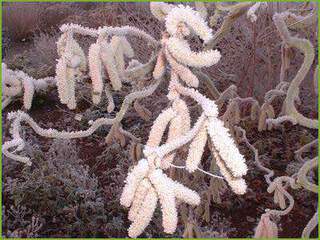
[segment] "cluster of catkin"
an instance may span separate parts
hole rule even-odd
[[[117,91],[121,89],[122,83],[125,79],[124,76],[125,68],[125,64],[124,57],[132,58],[134,56],[134,52],[130,44],[124,36],[113,36],[109,42],[106,34],[101,34],[98,38],[96,42],[90,46],[88,55],[89,65],[89,72],[92,82],[93,91],[92,92],[92,99],[94,104],[98,104],[101,100],[101,96],[104,89],[104,83],[103,79],[105,75],[105,70],[108,74],[113,90]],[[110,92],[109,88],[106,84],[105,90],[109,103],[107,108],[108,112],[112,112],[114,108],[114,104]]]
[[[178,199],[192,205],[198,205],[200,202],[200,197],[196,192],[171,179],[164,173],[162,169],[156,168],[152,162],[142,158],[127,176],[126,183],[121,196],[120,203],[126,207],[130,207],[128,219],[132,222],[128,230],[129,236],[134,238],[140,235],[149,224],[156,208],[158,200],[160,201],[163,218],[162,222],[164,228],[164,232],[172,234],[176,229],[178,221],[178,216],[176,204],[176,199]]]
[[[129,237],[136,237],[141,234],[151,220],[159,198],[160,202],[163,220],[163,225],[165,233],[173,233],[177,225],[177,211],[175,198],[181,200],[192,205],[197,205],[201,202],[199,195],[193,191],[167,177],[164,171],[171,166],[177,149],[190,142],[188,156],[186,162],[186,169],[192,173],[198,168],[209,136],[213,146],[213,153],[221,173],[234,192],[238,194],[244,194],[246,190],[246,184],[243,178],[247,171],[245,160],[238,149],[222,121],[218,119],[218,110],[215,102],[205,97],[195,89],[199,84],[199,80],[188,67],[202,68],[210,66],[218,62],[221,54],[216,50],[211,50],[193,53],[185,37],[191,34],[197,34],[205,43],[212,38],[212,32],[200,14],[189,7],[180,5],[176,7],[162,3],[151,3],[151,10],[158,19],[165,21],[167,31],[163,33],[162,44],[153,73],[155,79],[162,77],[170,66],[170,72],[171,76],[169,84],[167,97],[171,102],[171,106],[166,109],[158,116],[153,125],[143,152],[146,159],[142,159],[127,176],[126,183],[121,198],[121,204],[126,207],[130,207],[129,218],[132,222],[129,231]],[[181,96],[188,96],[197,102],[202,107],[203,112],[192,128],[188,106]],[[160,145],[167,127],[168,127],[168,134],[165,144]]]
[[[76,81],[81,79],[84,73],[87,69],[87,65],[86,58],[84,52],[73,36],[73,31],[68,31],[63,33],[57,42],[57,49],[59,57],[56,67],[57,88],[59,96],[61,103],[66,104],[69,109],[76,109],[76,100],[75,95]]]
[[[33,97],[35,92],[47,90],[48,87],[55,85],[55,78],[49,77],[41,79],[35,79],[30,76],[22,71],[18,70],[14,70],[8,69],[5,63],[2,63],[2,109],[4,109],[8,104],[17,97],[23,95],[23,104],[24,108],[28,110],[31,108],[32,104]]]
[[[89,68],[89,73],[92,83],[92,100],[94,104],[100,103],[103,90],[105,90],[109,102],[107,110],[111,113],[114,109],[114,105],[109,86],[105,85],[103,79],[107,77],[106,73],[108,74],[113,90],[119,91],[124,80],[125,64],[124,57],[132,58],[135,55],[129,43],[124,36],[113,36],[109,42],[107,33],[97,30],[93,33],[97,35],[97,41],[90,46],[87,59],[84,52],[73,36],[74,27],[77,27],[72,25],[69,26],[63,26],[64,33],[62,34],[57,43],[59,57],[56,69],[57,81],[57,85],[60,101],[68,106],[69,109],[76,109],[76,104],[75,93],[76,81],[82,80],[87,70],[87,64]]]
[[[133,36],[145,39],[148,43],[154,47],[159,46],[159,42],[145,32],[137,28],[129,26],[115,27],[103,27],[96,29],[89,28],[74,24],[65,24],[60,27],[62,34],[57,42],[57,50],[59,58],[57,61],[55,78],[46,78],[35,81],[29,76],[21,71],[12,71],[7,69],[5,65],[2,66],[4,70],[3,79],[7,79],[3,83],[4,89],[3,106],[7,106],[15,96],[20,96],[24,91],[24,105],[26,109],[30,109],[34,90],[42,90],[49,85],[56,85],[60,102],[67,105],[68,109],[76,109],[76,83],[84,80],[88,72],[93,84],[92,95],[92,100],[94,104],[100,103],[103,90],[108,100],[107,112],[112,112],[115,106],[109,86],[104,82],[104,78],[109,78],[112,86],[112,89],[116,91],[120,90],[124,81],[130,81],[143,75],[143,70],[145,66],[136,60],[131,61],[125,68],[125,57],[131,58],[134,56],[134,52],[129,42],[127,41],[126,36]],[[86,56],[83,50],[74,37],[75,34],[94,37],[98,40],[90,46],[88,56]],[[34,88],[32,88],[31,82],[33,82]],[[151,63],[147,63],[146,66],[151,65]]]

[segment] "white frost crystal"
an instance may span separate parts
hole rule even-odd
[[[193,172],[197,169],[199,164],[200,164],[201,160],[204,150],[207,140],[207,129],[206,127],[202,127],[191,143],[189,149],[188,156],[186,162],[186,168],[189,172]]]
[[[162,2],[150,2],[150,10],[151,12],[157,19],[161,21],[165,21],[165,19],[167,15],[174,7],[174,5],[172,5]]]
[[[93,91],[92,92],[92,99],[94,104],[98,104],[101,100],[101,96],[103,91],[104,86],[102,72],[102,63],[100,55],[100,45],[96,43],[90,46],[88,55],[89,67],[89,73],[91,78]]]
[[[211,40],[213,36],[212,33],[212,29],[208,26],[207,22],[203,19],[199,13],[188,6],[179,5],[171,10],[167,16],[166,19],[166,28],[170,35],[175,36],[181,23],[185,23],[188,27],[190,27],[192,31],[202,39],[205,43]]]
[[[47,90],[49,86],[55,85],[56,79],[51,77],[40,79],[35,79],[23,72],[19,70],[14,70],[8,69],[5,63],[2,63],[2,109],[4,109],[14,98],[19,97],[23,94],[23,104],[25,109],[29,110],[31,108],[34,95],[35,91],[36,92]]]
[[[123,190],[120,200],[121,205],[125,206],[126,207],[130,207],[131,204],[134,198],[134,195],[139,183],[146,175],[149,168],[148,167],[148,161],[144,159],[143,159],[139,161],[139,162],[132,170],[128,175],[126,179],[126,184]]]
[[[241,177],[247,173],[247,167],[245,163],[245,160],[243,156],[239,151],[234,141],[230,135],[227,128],[225,128],[223,122],[218,119],[212,119],[208,124],[208,132],[213,143],[218,152],[222,159],[224,161],[234,177]]]
[[[198,52],[193,52],[190,48],[189,44],[186,40],[177,38],[178,37],[170,37],[167,41],[167,46],[170,53],[177,61],[188,66],[193,67],[201,68],[204,67],[209,67],[215,64],[220,60],[221,56],[219,51],[217,50],[210,50]]]

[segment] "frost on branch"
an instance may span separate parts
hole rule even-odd
[[[247,171],[247,167],[243,158],[223,123],[218,117],[218,109],[216,104],[196,90],[199,84],[199,78],[187,67],[190,66],[199,68],[212,65],[218,62],[221,54],[216,50],[202,51],[197,53],[191,51],[189,44],[185,38],[192,31],[205,41],[209,41],[212,36],[211,31],[199,14],[189,7],[178,6],[172,9],[166,17],[166,24],[167,32],[163,33],[161,42],[162,47],[159,53],[153,73],[154,78],[160,78],[170,69],[170,79],[167,96],[172,104],[157,117],[151,129],[149,138],[144,148],[143,152],[146,159],[142,159],[138,164],[128,175],[125,187],[121,197],[123,205],[127,207],[132,203],[128,218],[133,222],[128,230],[130,237],[138,237],[151,220],[158,198],[161,204],[163,229],[167,233],[173,233],[177,226],[178,216],[175,198],[179,199],[191,205],[197,205],[201,202],[197,193],[174,181],[162,171],[173,166],[175,152],[181,147],[191,142],[185,168],[192,173],[198,169],[206,142],[210,139],[214,147],[213,154],[223,176],[236,194],[245,194],[247,186],[243,178]],[[190,130],[190,117],[188,108],[182,96],[189,97],[199,104],[203,110],[202,114]],[[148,171],[136,176],[137,170],[142,163],[149,166]],[[128,195],[128,189],[135,188],[135,194],[132,201],[132,190]],[[164,131],[169,128],[167,139],[164,139]],[[148,199],[149,205],[140,199]],[[139,211],[136,206],[141,202]],[[141,185],[136,185],[138,180]],[[183,86],[185,83],[188,87]]]
[[[157,41],[145,32],[133,27],[126,26],[120,27],[104,27],[97,29],[93,29],[74,24],[65,24],[59,28],[63,32],[57,43],[59,57],[56,68],[57,85],[60,101],[68,106],[69,109],[76,109],[76,85],[77,81],[81,81],[87,72],[87,63],[89,67],[89,75],[92,81],[92,100],[94,104],[100,103],[103,91],[105,90],[109,104],[107,108],[110,113],[114,110],[114,103],[107,83],[103,83],[105,78],[109,78],[112,88],[117,91],[121,89],[123,81],[129,81],[125,64],[125,57],[130,58],[134,57],[134,52],[125,36],[130,35],[146,39],[148,43],[154,46],[158,45]],[[76,34],[93,37],[97,38],[96,42],[90,46],[87,58],[80,46],[73,37]],[[115,35],[109,41],[107,36],[111,34]],[[142,71],[146,66],[141,66]],[[131,77],[135,76],[130,72]],[[133,69],[130,71],[135,71],[138,69]]]
[[[21,111],[11,112],[8,115],[8,120],[12,121],[10,133],[12,140],[5,142],[2,146],[2,153],[9,158],[18,161],[31,165],[32,163],[29,157],[20,156],[19,152],[23,150],[25,145],[25,140],[20,136],[21,128],[21,123],[27,123],[35,132],[37,134],[43,137],[49,138],[68,139],[80,138],[87,137],[91,135],[98,129],[102,126],[108,125],[117,126],[119,131],[118,126],[131,104],[136,100],[140,98],[146,97],[150,95],[156,90],[160,83],[161,79],[151,85],[139,91],[134,92],[127,95],[124,100],[119,111],[114,118],[99,118],[94,121],[89,121],[90,127],[85,130],[66,132],[68,131],[60,131],[51,128],[47,129],[40,127],[28,114]]]

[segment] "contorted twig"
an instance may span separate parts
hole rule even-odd
[[[268,174],[264,175],[266,181],[269,185],[271,183],[271,179],[274,175],[274,171],[264,166],[263,165],[260,161],[259,154],[258,150],[250,143],[246,136],[246,131],[242,128],[238,126],[235,126],[236,131],[240,132],[237,134],[241,136],[240,137],[246,144],[254,154],[254,158],[255,160],[254,162],[257,167]]]
[[[272,222],[268,222],[270,221],[269,216],[282,216],[288,214],[292,209],[294,205],[294,200],[292,196],[285,190],[285,184],[289,184],[290,187],[294,189],[304,188],[310,191],[318,193],[318,186],[314,184],[309,182],[306,176],[310,169],[315,168],[319,162],[317,157],[311,160],[305,162],[298,172],[296,181],[293,177],[283,176],[277,177],[273,180],[270,179],[274,176],[274,171],[270,169],[263,166],[259,159],[259,155],[257,149],[249,143],[248,139],[247,139],[245,130],[240,127],[234,127],[241,135],[242,140],[246,143],[249,148],[253,151],[256,165],[259,169],[266,172],[268,174],[264,175],[266,182],[269,186],[267,191],[270,193],[274,192],[274,200],[277,205],[278,203],[282,210],[272,210],[266,209],[266,213],[261,216],[261,219],[255,233],[255,237],[277,237],[277,231],[273,230],[277,226]],[[314,216],[313,216],[303,231],[302,236],[309,236],[311,232],[315,227],[317,225],[317,221]],[[317,140],[305,146],[304,150],[299,150],[299,154],[314,144]],[[286,197],[289,202],[289,206],[286,207],[285,197]],[[269,217],[268,218],[267,222],[263,223],[265,217]]]
[[[303,161],[302,154],[306,152],[311,148],[313,147],[317,147],[318,145],[318,139],[316,139],[311,142],[303,146],[299,149],[295,151],[295,157],[296,157],[298,161],[302,162]]]
[[[299,70],[294,78],[291,82],[286,95],[286,99],[284,101],[283,114],[288,116],[288,119],[295,119],[297,123],[303,126],[310,128],[318,128],[318,120],[312,119],[307,118],[298,112],[295,106],[295,101],[299,94],[299,87],[301,83],[309,71],[314,59],[314,49],[312,45],[308,40],[295,37],[291,36],[287,27],[284,18],[289,13],[285,12],[280,14],[275,14],[273,17],[274,22],[279,32],[282,39],[288,46],[297,48],[304,53],[304,60]],[[277,120],[270,120],[270,124],[277,124]]]
[[[13,120],[12,126],[12,130],[11,134],[13,139],[4,143],[2,147],[3,154],[8,157],[15,160],[23,162],[31,166],[31,162],[29,157],[23,157],[14,153],[17,151],[21,151],[24,147],[24,140],[20,137],[21,123],[24,122],[28,123],[35,132],[39,135],[44,137],[53,138],[71,139],[85,137],[90,136],[94,132],[100,127],[104,125],[115,125],[120,123],[132,102],[138,99],[146,97],[152,94],[157,88],[162,80],[163,79],[159,79],[156,83],[150,86],[143,90],[131,93],[126,96],[119,111],[114,118],[101,118],[97,119],[89,124],[91,125],[87,130],[81,131],[65,132],[67,131],[58,131],[54,129],[44,129],[39,126],[29,115],[20,111],[14,112],[9,114],[8,117],[9,120]],[[11,152],[8,150],[15,147],[15,151]]]
[[[229,32],[234,22],[242,15],[246,12],[246,9],[253,3],[247,2],[241,2],[243,3],[238,3],[233,5],[227,6],[224,5],[220,3],[216,3],[215,5],[218,11],[228,11],[228,13],[223,22],[222,25],[217,31],[214,35],[211,41],[207,43],[206,48],[206,49],[210,49],[214,48],[219,41]]]

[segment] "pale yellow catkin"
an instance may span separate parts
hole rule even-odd
[[[186,162],[186,168],[189,172],[193,172],[197,169],[199,164],[200,164],[201,160],[207,140],[208,137],[207,134],[206,122],[192,141],[189,147],[189,150]]]
[[[153,75],[154,79],[158,79],[162,77],[165,73],[166,67],[166,61],[164,51],[165,50],[161,49],[158,54],[157,61],[155,67],[153,71]]]
[[[175,117],[176,115],[175,111],[171,108],[168,108],[161,113],[154,122],[154,123],[149,134],[149,136],[148,140],[146,144],[147,146],[154,147],[159,145],[161,141],[165,130],[167,126],[171,119]]]
[[[177,116],[173,118],[170,122],[170,125],[168,134],[167,143],[168,143],[179,137],[189,131],[190,127],[190,116],[187,105],[186,104],[182,99],[178,98],[176,98],[173,103],[173,109],[177,112]],[[169,154],[162,159],[161,164],[161,169],[165,169],[169,168],[176,154],[173,152],[174,153]]]
[[[145,178],[145,179],[142,180],[137,188],[136,193],[135,191],[134,199],[130,208],[129,215],[128,213],[128,218],[130,221],[134,221],[138,216],[138,214],[142,206],[147,194],[150,190],[152,186],[149,180]]]
[[[102,74],[102,63],[100,55],[101,48],[99,44],[95,43],[90,46],[88,54],[89,66],[89,74],[91,78],[93,91],[92,89],[92,100],[94,104],[96,104],[100,103],[103,90],[104,86]]]

